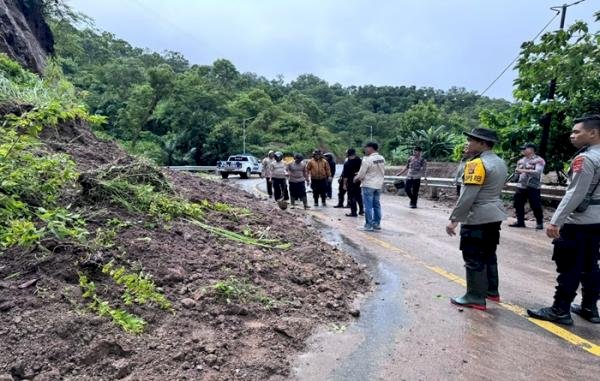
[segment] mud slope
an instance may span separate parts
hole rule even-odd
[[[317,326],[351,320],[351,304],[357,294],[368,290],[371,280],[351,258],[320,240],[318,232],[308,227],[299,216],[279,210],[247,193],[191,174],[162,172],[176,196],[195,202],[225,203],[235,208],[248,208],[251,213],[228,213],[214,209],[207,210],[204,219],[212,226],[240,233],[249,232],[292,245],[286,249],[258,247],[224,238],[179,218],[166,222],[124,209],[107,200],[86,197],[79,188],[65,196],[63,203],[84,216],[91,241],[98,239],[97,230],[118,224],[110,244],[100,250],[92,250],[93,245],[75,245],[58,242],[48,243],[50,251],[10,249],[0,259],[0,379],[69,380],[233,380],[280,380],[289,376],[291,358],[305,346],[305,340]],[[109,172],[111,167],[125,168],[139,164],[113,143],[98,140],[83,124],[72,123],[44,131],[43,141],[50,150],[71,154],[81,173]],[[172,304],[172,311],[162,310],[151,304],[125,306],[120,298],[123,288],[100,270],[109,261],[149,274]],[[115,307],[121,307],[143,318],[147,323],[143,333],[136,335],[124,332],[107,318],[91,311],[79,285],[82,272],[95,283],[97,290]],[[214,288],[215,283],[234,279],[247,294],[226,298]]]

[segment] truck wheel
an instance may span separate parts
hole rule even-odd
[[[247,168],[245,172],[240,174],[240,178],[244,179],[248,179],[250,177],[251,173],[251,169],[249,168]]]
[[[229,173],[223,172],[221,172],[221,175],[223,179],[227,179],[229,175]]]

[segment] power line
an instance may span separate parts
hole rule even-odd
[[[520,52],[501,72],[479,95],[482,96],[495,84],[518,59],[520,56]],[[560,13],[560,11],[557,11],[557,12],[538,33],[531,41],[535,41],[546,29],[558,16]],[[583,1],[585,0],[580,0]]]
[[[561,13],[562,9],[570,7],[581,3],[586,0],[579,0],[570,4],[566,4],[562,6],[556,6],[549,8],[552,10],[556,12],[556,13],[550,20],[538,33],[531,41],[535,41],[547,28]],[[479,95],[482,96],[503,76],[506,72],[518,59],[520,56],[520,52],[501,72]]]

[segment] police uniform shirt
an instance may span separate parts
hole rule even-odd
[[[573,159],[569,171],[569,184],[566,192],[551,220],[551,223],[558,226],[565,224],[575,224],[580,225],[600,223],[600,186],[597,187],[591,199],[593,201],[584,212],[576,212],[575,210],[582,202],[586,196],[600,180],[600,144],[588,147],[588,148]]]
[[[522,189],[531,188],[541,189],[541,178],[544,170],[545,164],[545,160],[539,156],[535,155],[531,157],[524,157],[520,159],[517,163],[517,169],[533,170],[536,172],[528,173],[519,173],[519,177],[517,187]]]
[[[427,167],[427,163],[425,159],[421,157],[418,158],[414,156],[410,156],[407,166],[408,168],[407,179],[419,179],[425,176],[426,169]]]
[[[507,216],[500,196],[507,176],[508,170],[505,162],[492,151],[484,151],[479,155],[466,162],[464,171],[463,180],[464,185],[456,205],[450,216],[450,220],[460,222],[467,225],[476,225],[502,221],[506,219]]]

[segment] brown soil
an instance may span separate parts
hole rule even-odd
[[[282,211],[242,191],[189,174],[164,172],[179,195],[193,201],[208,199],[251,209],[251,216],[235,216],[215,211],[207,212],[206,219],[213,225],[239,232],[246,227],[292,244],[288,250],[255,247],[220,238],[181,220],[158,224],[147,216],[131,213],[106,201],[92,202],[79,194],[70,200],[87,218],[90,233],[114,217],[130,223],[119,231],[112,249],[92,252],[80,246],[56,242],[49,246],[54,252],[11,250],[5,253],[0,264],[0,379],[69,380],[235,380],[279,380],[289,377],[292,357],[305,347],[305,341],[316,327],[325,324],[347,321],[358,313],[351,307],[356,295],[369,290],[370,278],[352,258],[321,241],[319,232],[308,226],[301,216]],[[100,271],[100,266],[112,259],[127,266],[137,265],[150,275],[173,304],[174,312],[164,311],[150,305],[126,307],[148,321],[145,333],[138,335],[126,334],[106,317],[100,317],[88,309],[78,283],[78,272],[85,272],[95,282],[99,292],[115,306],[123,306],[119,299],[120,287]],[[99,141],[83,124],[72,123],[44,131],[43,140],[52,150],[72,154],[81,172],[112,164],[125,165],[134,161],[112,142]],[[225,301],[210,286],[232,276],[245,280],[262,291],[275,304],[269,306],[259,302]]]

